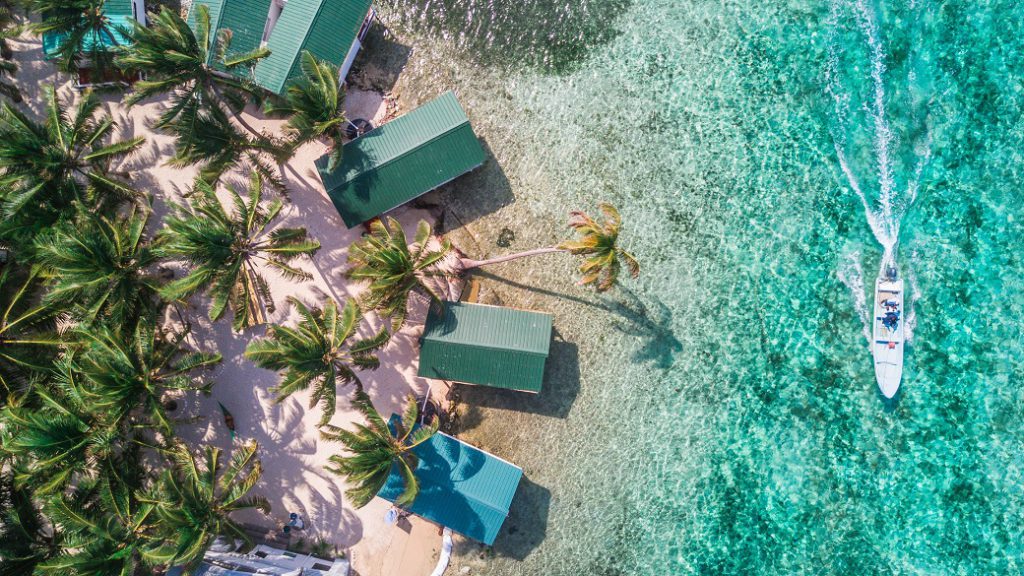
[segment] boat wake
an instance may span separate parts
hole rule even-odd
[[[883,250],[879,268],[879,277],[890,268],[898,269],[896,256],[902,221],[916,199],[922,173],[931,156],[931,139],[926,126],[913,144],[905,181],[901,186],[897,177],[898,163],[896,159],[901,143],[890,122],[885,81],[887,73],[885,47],[874,12],[866,0],[834,0],[831,5],[829,26],[830,34],[825,72],[825,91],[832,98],[835,120],[831,133],[839,165],[848,184],[860,200],[870,229]],[[855,293],[854,300],[857,311],[865,323],[865,332],[870,342],[870,312],[865,304],[863,275],[859,261],[860,252],[849,255],[858,260],[854,266],[847,260],[839,272],[840,279]],[[846,61],[851,55],[846,43],[839,41],[841,32],[859,37],[869,63],[867,76],[844,78],[843,72],[861,68]],[[907,308],[908,329],[911,318],[915,318],[912,307]],[[858,174],[856,161],[860,161],[867,166]],[[908,82],[913,84],[915,79],[913,73],[908,73]],[[870,194],[870,186],[877,186],[877,193]],[[907,276],[913,278],[913,272],[908,269]]]

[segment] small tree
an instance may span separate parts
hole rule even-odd
[[[278,200],[262,205],[262,179],[254,172],[250,181],[247,199],[243,199],[234,189],[230,190],[234,210],[228,214],[218,199],[211,185],[201,180],[197,181],[187,206],[174,205],[175,214],[166,219],[165,228],[158,233],[161,244],[158,251],[163,256],[183,259],[193,268],[186,277],[167,283],[160,292],[167,298],[180,301],[204,290],[211,298],[209,313],[211,320],[219,320],[230,307],[234,318],[233,327],[238,330],[265,322],[264,308],[273,312],[273,301],[268,284],[258,269],[261,264],[271,267],[289,279],[308,280],[312,275],[290,265],[297,257],[314,255],[320,246],[319,242],[308,239],[305,228],[270,228],[284,205]]]
[[[331,455],[328,470],[345,477],[352,486],[345,493],[354,507],[360,508],[369,503],[385,485],[393,467],[397,466],[404,483],[404,491],[395,501],[396,506],[405,507],[413,503],[419,491],[419,483],[415,475],[418,459],[413,450],[436,433],[438,428],[437,420],[431,425],[417,427],[418,407],[415,397],[409,396],[401,420],[394,422],[394,431],[375,408],[365,392],[358,390],[353,401],[354,405],[367,420],[367,425],[357,424],[354,432],[331,426],[320,432],[324,439],[342,443],[349,455]]]

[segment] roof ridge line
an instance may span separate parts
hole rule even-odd
[[[307,0],[319,2],[317,9],[311,18],[309,18],[305,25],[304,30],[301,36],[301,40],[297,45],[299,48],[292,61],[293,65],[297,59],[301,58],[301,50],[309,36],[314,23],[318,20],[324,7],[329,0]],[[275,89],[271,91],[277,94],[283,90],[288,81],[290,65],[284,75],[279,86],[275,84]],[[286,1],[283,7],[285,11],[289,2]],[[292,0],[292,2],[298,2],[303,0]],[[267,42],[269,45],[270,36],[268,36]]]
[[[456,130],[470,123],[468,116],[456,99],[456,103],[462,111],[465,120],[454,126],[415,146],[396,156],[389,158],[385,161],[377,165],[374,169],[379,170],[385,167],[399,159],[412,153],[450,134]],[[440,96],[430,102],[411,111],[406,114],[410,114],[438,100]],[[405,116],[404,115],[390,122],[386,122],[377,128],[377,130]],[[345,184],[352,181],[351,177],[346,179],[340,183]],[[365,172],[360,172],[357,176],[362,174]],[[333,189],[339,186],[332,186]],[[474,138],[477,138],[474,132]],[[360,138],[366,135],[364,133]]]
[[[473,344],[448,340],[436,340],[435,338],[434,342],[450,344],[454,344],[476,348],[495,351],[512,351],[546,357],[550,356],[550,353],[547,354],[533,350],[526,350],[519,348],[498,347],[493,345]],[[426,336],[422,337],[426,340]]]

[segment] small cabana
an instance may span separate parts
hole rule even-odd
[[[509,513],[510,506],[522,476],[521,468],[446,434],[439,432],[412,450],[420,461],[414,473],[420,484],[419,494],[408,511],[487,545],[492,545]],[[404,491],[404,482],[396,465],[378,496],[393,503]],[[392,415],[392,425],[400,418],[396,415]]]
[[[552,315],[504,307],[462,302],[444,302],[431,307],[422,337],[418,375],[425,378],[436,379],[537,393],[541,392],[545,363],[549,353],[552,330]]]
[[[478,167],[484,162],[485,153],[470,124],[468,118],[452,92],[447,92],[434,100],[345,144],[341,162],[332,173],[327,170],[329,156],[325,155],[315,162],[322,184],[349,229],[416,198]]]
[[[93,32],[84,38],[81,45],[86,55],[98,49],[104,49],[112,51],[117,47],[126,45],[131,41],[125,34],[132,30],[135,22],[146,25],[144,0],[106,0],[103,4],[103,14],[107,21],[107,28],[102,31]],[[134,80],[113,68],[100,72],[94,70],[90,62],[85,61],[78,64],[76,88],[122,84],[128,84]],[[52,60],[58,57],[67,40],[67,32],[45,32],[42,36],[42,47],[44,59]]]

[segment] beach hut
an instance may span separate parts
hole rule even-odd
[[[431,307],[422,336],[418,376],[536,393],[541,392],[545,363],[549,353],[552,330],[552,316],[548,314],[495,306],[461,302],[444,302]]]
[[[252,70],[235,70],[239,74],[244,74],[263,88],[278,95],[284,94],[288,86],[301,76],[300,55],[305,49],[318,59],[339,66],[340,80],[344,81],[361,46],[361,42],[374,16],[370,0],[195,0],[188,14],[188,23],[195,29],[195,7],[200,4],[206,5],[210,11],[211,29],[214,34],[226,29],[232,34],[228,56],[243,54],[265,45],[271,52],[270,56],[258,62]],[[213,64],[214,54],[211,50],[209,64]]]
[[[145,25],[146,21],[144,0],[105,0],[103,4],[103,15],[107,18],[108,30],[94,33],[84,39],[82,45],[86,51],[91,51],[99,46],[111,49],[117,46],[126,45],[130,41],[124,34],[132,29],[135,21]],[[87,87],[129,83],[131,79],[113,69],[105,71],[101,77],[92,68],[89,61],[79,63],[75,87],[81,89]],[[58,56],[67,39],[67,34],[59,32],[45,32],[42,36],[42,47],[44,59],[51,60]]]
[[[426,193],[480,166],[484,161],[485,155],[464,111],[452,93],[447,92],[432,101],[345,144],[341,161],[334,171],[327,171],[328,155],[318,158],[316,164],[322,184],[349,229]]]
[[[510,506],[522,476],[521,468],[439,431],[427,441],[412,449],[419,461],[414,473],[420,484],[419,495],[406,510],[487,545],[492,545],[509,513]],[[378,496],[393,503],[404,492],[404,481],[396,465]],[[399,416],[393,414],[392,423],[399,421]]]

